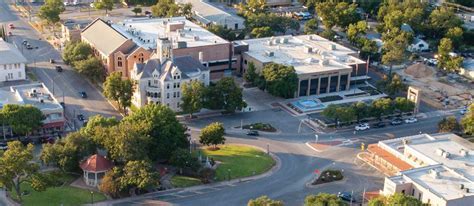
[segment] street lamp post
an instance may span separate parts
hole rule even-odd
[[[315,144],[318,142],[319,136],[318,134],[315,134]]]
[[[91,203],[93,206],[94,202],[93,198],[94,196],[94,192],[92,191],[90,192],[91,196]]]

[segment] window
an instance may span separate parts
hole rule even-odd
[[[169,83],[168,83],[166,88],[169,89],[170,87]]]
[[[177,83],[177,88],[180,88],[180,83]]]
[[[148,86],[151,86],[151,80],[148,80]]]
[[[247,60],[244,60],[244,64],[247,65]]]
[[[170,95],[170,93],[167,93],[167,99],[169,99]]]
[[[180,92],[177,92],[177,96],[179,99],[180,95]]]
[[[415,192],[415,189],[412,189],[412,194],[410,195],[414,196]]]
[[[21,78],[22,76],[22,72],[18,72],[18,77]]]
[[[122,67],[122,57],[118,57],[117,60],[117,65],[118,67]]]
[[[236,31],[238,28],[238,23],[235,23],[234,27]]]
[[[418,200],[421,200],[422,196],[422,195],[421,191],[418,195]]]
[[[173,98],[176,98],[176,92],[173,92]]]
[[[7,79],[13,79],[13,73],[8,73],[8,75]]]
[[[142,63],[144,62],[144,58],[143,55],[144,57],[143,53],[140,53],[139,56],[138,61]]]
[[[176,83],[173,83],[173,88],[176,88]]]
[[[180,108],[180,104],[178,102],[177,104],[177,108]]]

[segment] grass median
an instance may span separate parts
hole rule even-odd
[[[271,156],[260,150],[252,147],[239,145],[226,145],[218,147],[221,149],[215,151],[206,149],[202,149],[204,155],[208,156],[216,161],[220,162],[220,165],[217,167],[216,174],[217,181],[221,181],[230,179],[241,178],[261,174],[271,169],[275,163],[275,162]]]
[[[171,182],[174,187],[189,187],[202,184],[201,180],[196,178],[184,176],[176,175],[171,178]]]

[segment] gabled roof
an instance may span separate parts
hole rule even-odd
[[[123,35],[112,27],[105,21],[99,18],[98,18],[92,22],[86,27],[82,31],[81,36],[85,39],[91,44],[99,51],[105,55],[109,55],[120,46],[125,43],[129,39]]]
[[[181,72],[181,76],[184,80],[188,78],[194,74],[198,74],[203,71],[208,71],[209,69],[201,64],[198,60],[195,59],[190,56],[183,56],[181,57],[177,57],[172,60],[168,59],[161,63],[160,60],[155,57],[150,59],[145,63],[139,63],[135,64],[136,72],[137,76],[139,79],[152,77],[152,73],[155,71],[158,71],[160,75],[159,78],[163,80],[167,80],[171,79],[171,73],[173,68],[176,67]]]
[[[409,24],[404,23],[400,26],[402,27],[400,28],[402,31],[409,32],[413,33],[414,31]]]
[[[4,41],[0,38],[0,65],[6,64],[10,64],[27,63],[27,61],[25,57],[22,54],[13,44],[8,43]]]
[[[109,160],[108,160],[103,156],[97,154],[91,156],[80,165],[81,169],[85,171],[94,172],[98,172],[110,170],[113,166],[113,163]]]
[[[210,69],[202,65],[202,63],[195,59],[190,56],[181,56],[183,57],[178,57],[174,58],[174,63],[182,73],[182,75],[181,75],[184,79],[189,78],[188,75],[189,74],[193,73],[197,73],[201,71],[206,71]]]

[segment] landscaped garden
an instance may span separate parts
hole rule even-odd
[[[327,169],[329,170],[324,170],[320,175],[312,184],[315,185],[320,184],[327,183],[335,181],[342,180],[343,179],[343,175],[341,171],[339,170],[335,170]]]
[[[54,187],[47,187],[45,191],[39,192],[32,189],[29,183],[25,182],[21,184],[21,191],[26,195],[22,196],[22,200],[21,204],[26,206],[30,205],[34,206],[51,205],[62,205],[66,206],[79,205],[91,203],[92,199],[95,202],[105,200],[106,198],[102,193],[95,192],[91,195],[91,191],[70,186],[69,185],[77,176],[72,175],[59,172],[51,172],[46,174],[46,176],[53,186]],[[10,195],[13,199],[17,201],[15,191],[11,191]]]
[[[216,170],[216,180],[219,181],[231,179],[240,178],[256,175],[263,173],[271,169],[275,162],[272,157],[260,150],[252,147],[247,146],[233,145],[225,145],[219,147],[220,149],[216,150],[202,149],[202,153],[215,161],[220,163]]]
[[[252,123],[254,124],[244,125],[243,124],[243,129],[257,130],[267,132],[274,132],[278,131],[271,125],[267,123]]]

